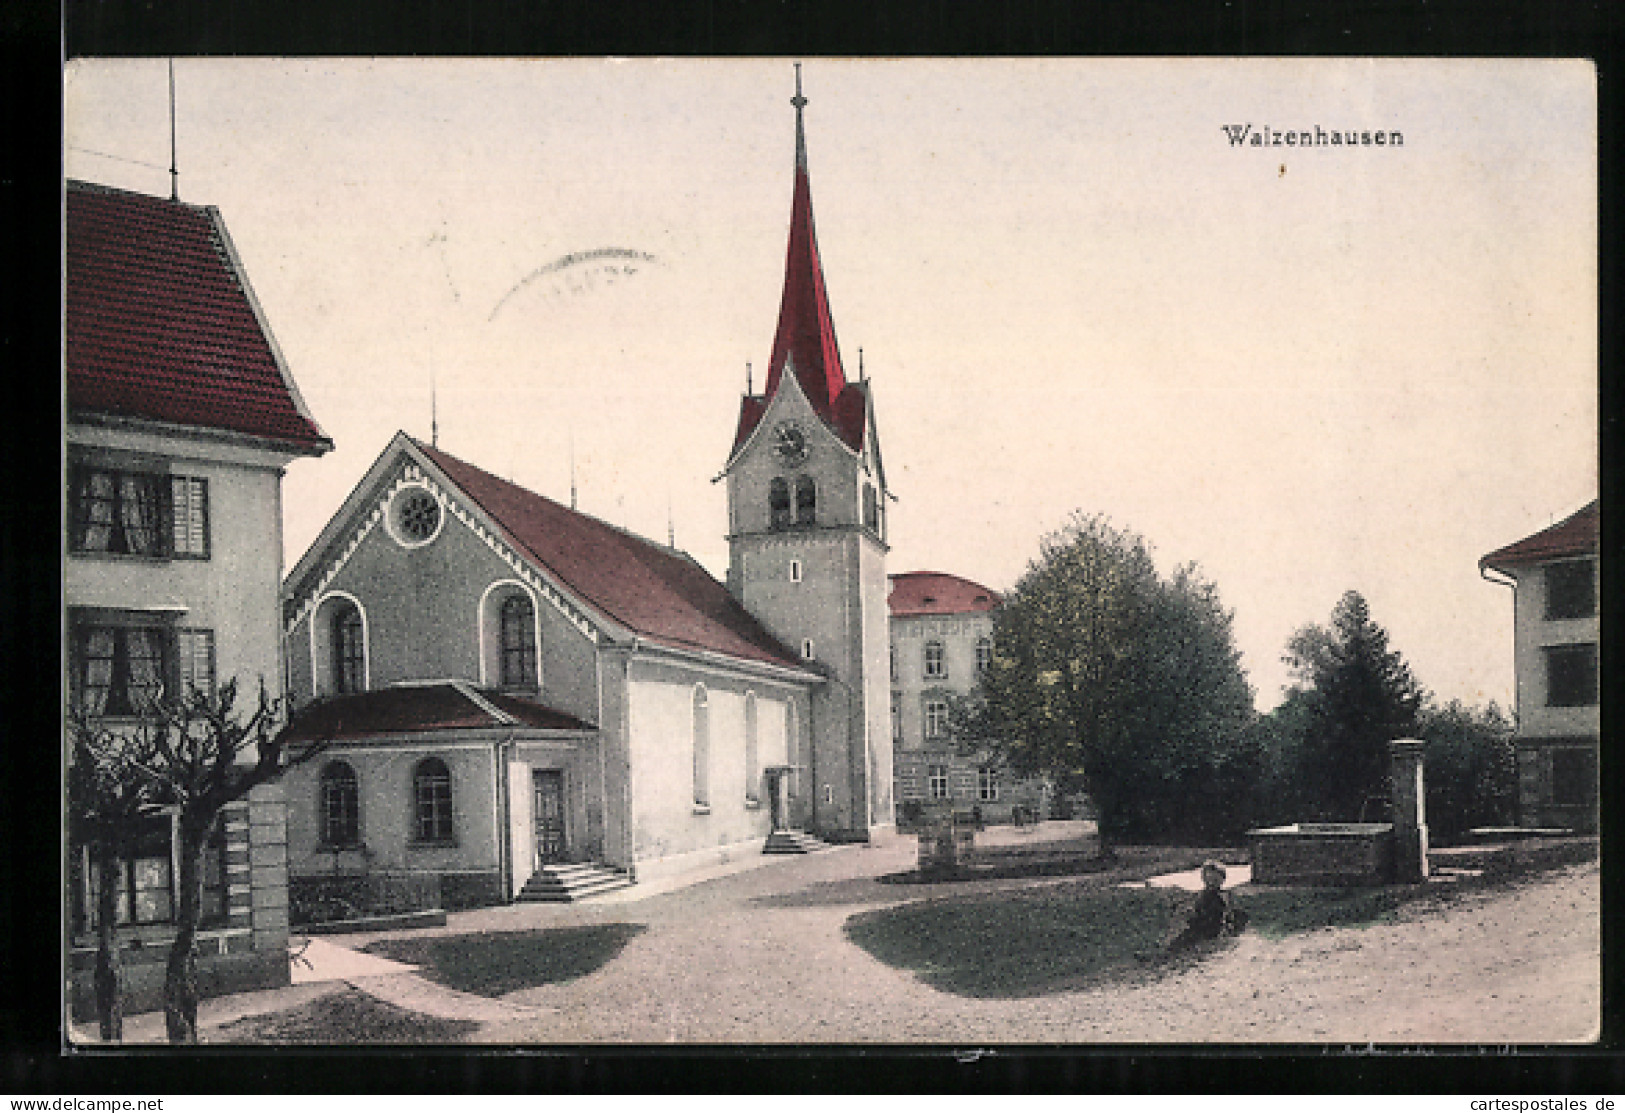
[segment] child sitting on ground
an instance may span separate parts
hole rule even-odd
[[[1200,869],[1204,888],[1197,898],[1185,927],[1165,948],[1165,954],[1171,956],[1226,934],[1239,934],[1245,927],[1249,915],[1244,910],[1234,906],[1222,890],[1226,875],[1223,865],[1215,860],[1207,860]]]
[[[1159,962],[1225,935],[1237,936],[1246,925],[1246,909],[1235,907],[1224,894],[1224,866],[1210,858],[1202,864],[1202,888],[1183,930],[1176,934],[1160,952],[1138,952],[1134,956],[1142,962]]]

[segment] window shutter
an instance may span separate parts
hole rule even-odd
[[[183,688],[192,688],[204,692],[212,691],[216,681],[214,636],[212,630],[197,629],[178,631],[180,665]]]
[[[173,551],[177,555],[208,556],[207,480],[195,477],[171,476],[171,499]]]

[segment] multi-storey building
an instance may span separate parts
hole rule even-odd
[[[332,448],[305,408],[217,209],[70,181],[66,199],[66,517],[64,574],[67,692],[70,709],[112,730],[130,729],[151,699],[235,679],[251,708],[261,681],[273,695],[283,688],[277,604],[281,565],[281,476],[290,461]],[[273,782],[226,809],[205,857],[199,986],[204,994],[288,982],[283,790]],[[69,841],[67,911],[75,1006],[87,1008],[97,885],[115,884],[130,1010],[156,1007],[177,900],[172,813],[157,812],[115,878],[97,878],[83,846]]]
[[[892,575],[889,600],[891,703],[896,790],[900,811],[906,816],[926,808],[949,807],[960,812],[978,812],[986,821],[1007,821],[1018,808],[1031,818],[1047,818],[1050,808],[1050,788],[1042,779],[1012,779],[989,754],[963,754],[952,738],[950,712],[953,699],[970,695],[993,653],[993,611],[999,597],[988,588],[964,578],[940,572],[918,571]]]
[[[1522,826],[1593,829],[1597,820],[1598,753],[1600,736],[1598,579],[1599,509],[1595,501],[1564,520],[1487,555],[1480,560],[1481,573],[1495,572],[1507,577],[1513,589],[1519,821]]]

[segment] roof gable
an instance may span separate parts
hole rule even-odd
[[[823,427],[840,447],[855,456],[861,457],[864,445],[865,419],[867,411],[864,394],[858,384],[850,384],[843,398],[855,413],[855,422],[849,414],[848,430],[823,418],[802,389],[798,376],[790,375],[785,378],[783,387],[769,396],[746,396],[741,412],[740,431],[735,445],[723,470],[725,475],[746,454],[763,429],[775,427],[782,420],[809,420]],[[747,428],[746,421],[747,414],[752,415]]]
[[[65,274],[66,399],[70,416],[113,415],[230,432],[271,440],[310,455],[325,452],[332,446],[306,410],[250,288],[217,210],[71,181],[67,187]]]
[[[1599,553],[1599,502],[1594,500],[1579,511],[1556,524],[1484,556],[1479,562],[1480,566],[1501,570],[1566,558],[1593,555]]]

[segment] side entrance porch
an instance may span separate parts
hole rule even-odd
[[[604,862],[604,817],[606,810],[601,777],[594,775],[599,743],[596,736],[564,745],[528,743],[515,745],[505,770],[508,817],[508,878],[510,898],[521,902],[564,902],[631,885],[629,874]]]
[[[300,925],[423,911],[501,904],[547,889],[547,879],[594,867],[604,855],[606,804],[598,730],[592,725],[515,695],[451,681],[407,685],[326,700],[305,709],[295,720],[295,738],[325,744],[321,757],[286,774],[291,919]]]

